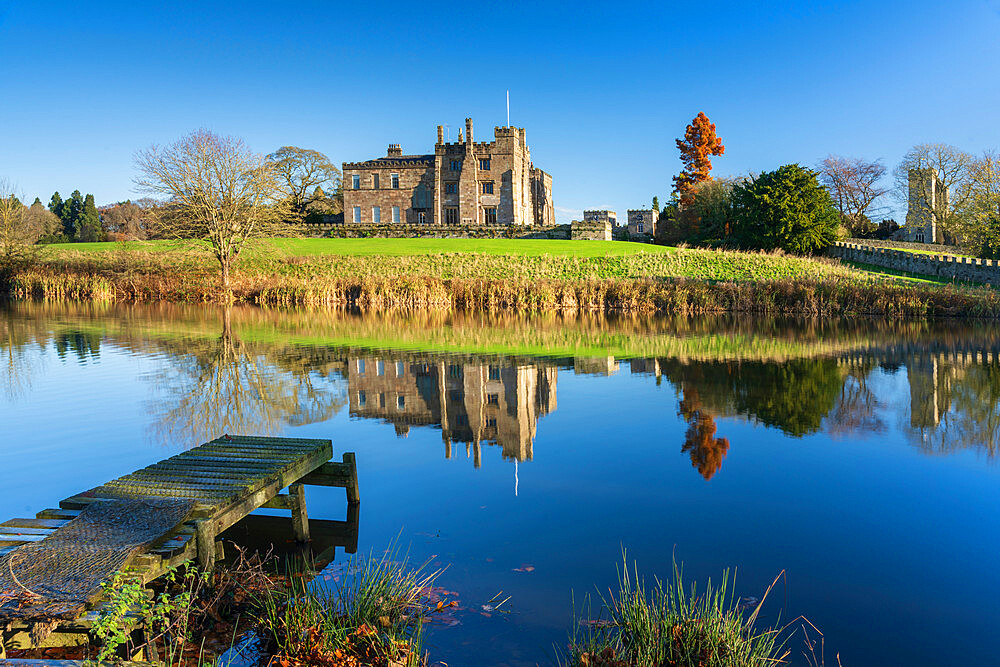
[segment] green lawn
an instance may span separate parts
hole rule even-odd
[[[527,239],[485,239],[381,238],[359,239],[303,238],[281,238],[268,240],[267,245],[290,256],[334,255],[339,256],[406,256],[454,253],[470,253],[494,255],[595,257],[624,256],[648,253],[665,254],[676,252],[676,248],[640,243],[612,241],[531,240]],[[112,242],[96,243],[68,243],[49,246],[54,252],[69,250],[89,252],[103,252],[119,249],[123,244]],[[176,250],[191,245],[168,241],[130,242],[124,245],[132,249],[153,252]]]
[[[937,255],[947,255],[959,257],[974,257],[971,255],[950,252],[944,252],[937,250],[929,250],[901,247],[896,247],[886,246],[885,249],[895,250],[918,254]]]

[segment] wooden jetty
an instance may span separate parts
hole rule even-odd
[[[12,556],[55,544],[57,552],[69,541],[69,548],[55,562],[76,558],[71,539],[86,517],[101,516],[97,510],[132,502],[160,507],[155,503],[171,503],[182,510],[178,524],[127,552],[123,566],[107,573],[106,581],[122,571],[147,583],[183,563],[196,560],[203,569],[211,569],[217,558],[222,557],[220,535],[259,508],[290,510],[293,536],[301,543],[310,540],[310,524],[306,508],[304,485],[345,487],[348,504],[348,522],[317,522],[335,524],[340,535],[353,519],[353,545],[348,546],[349,551],[356,551],[358,506],[360,501],[355,455],[345,452],[340,462],[330,461],[333,451],[331,440],[245,436],[224,436],[200,446],[61,501],[58,507],[41,511],[32,519],[14,519],[0,524],[0,562],[7,558],[4,570],[10,566]],[[0,590],[0,659],[5,658],[5,650],[80,643],[99,612],[102,601],[99,589],[85,600],[85,611],[71,619],[62,619],[52,632],[51,621],[31,617],[20,604],[4,603],[4,590]],[[46,626],[46,632],[37,632],[39,624]],[[81,551],[94,548],[81,543]]]

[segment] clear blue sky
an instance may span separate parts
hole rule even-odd
[[[381,156],[389,142],[402,144],[404,152],[431,152],[437,123],[451,124],[453,137],[466,116],[473,117],[480,141],[505,121],[505,89],[511,90],[511,123],[525,128],[535,164],[553,175],[558,219],[565,221],[585,208],[609,207],[619,211],[647,205],[654,194],[666,199],[679,166],[674,140],[699,110],[709,114],[726,146],[726,155],[715,160],[715,173],[732,175],[770,169],[791,161],[812,165],[828,153],[884,159],[891,168],[915,142],[944,141],[974,152],[1000,145],[1000,0],[809,3],[702,2],[669,4],[504,2],[476,3],[353,2],[333,3],[120,3],[0,2],[0,176],[12,179],[29,198],[79,190],[94,193],[98,204],[134,197],[132,153],[151,144],[169,142],[199,127],[243,137],[260,153],[290,144],[324,151],[337,163]]]

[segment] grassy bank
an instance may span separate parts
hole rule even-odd
[[[619,242],[441,239],[276,239],[258,244],[242,258],[231,287],[235,300],[264,305],[320,305],[377,310],[395,308],[430,308],[456,310],[586,311],[660,313],[748,312],[823,315],[956,315],[990,317],[1000,316],[1000,300],[994,290],[932,285],[867,272],[829,260],[768,254],[674,248]],[[164,242],[126,244],[73,244],[44,248],[34,265],[18,272],[9,280],[8,291],[16,298],[61,298],[87,300],[212,301],[219,297],[215,262],[204,247]]]

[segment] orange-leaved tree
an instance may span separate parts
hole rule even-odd
[[[696,184],[711,180],[711,156],[718,156],[724,153],[725,147],[717,136],[715,126],[702,111],[700,112],[686,128],[684,138],[676,140],[684,168],[674,179],[675,190],[682,198],[691,191]]]

